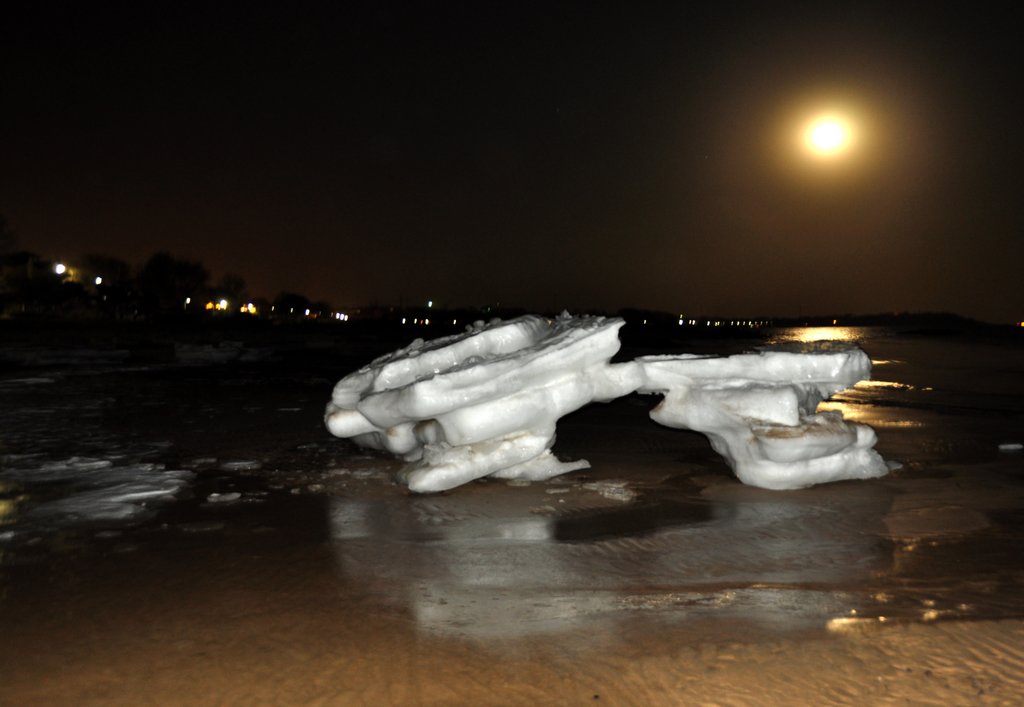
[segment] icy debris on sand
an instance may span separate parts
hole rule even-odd
[[[815,351],[767,351],[723,357],[690,355],[641,357],[638,362],[645,377],[639,391],[664,394],[664,399],[650,414],[652,419],[667,426],[695,430],[707,435],[715,451],[724,456],[742,483],[770,489],[794,489],[831,481],[885,476],[888,466],[873,448],[877,437],[869,426],[844,421],[840,412],[815,413],[819,403],[833,394],[870,377],[871,361],[860,348],[832,348]]]
[[[12,387],[29,385],[48,384],[56,383],[56,379],[43,377],[30,377],[28,378],[23,378],[7,379],[0,382],[0,387]]]
[[[379,470],[369,468],[361,469],[363,468],[350,471],[352,477],[356,479],[364,480],[368,479],[381,478],[385,476],[384,473]]]
[[[627,487],[627,481],[596,481],[583,484],[583,488],[594,491],[606,499],[624,502],[629,502],[634,500],[637,495],[635,491]]]
[[[462,334],[426,342],[419,340],[400,350],[380,358],[337,382],[324,417],[328,428],[335,436],[350,438],[362,446],[389,451],[412,463],[403,475],[411,490],[418,492],[443,491],[485,476],[507,479],[541,480],[587,466],[587,462],[563,463],[551,454],[557,419],[593,401],[607,401],[634,391],[640,383],[640,370],[634,363],[609,364],[620,345],[617,334],[623,320],[565,314],[555,319],[531,315],[506,321],[478,322]]]
[[[116,466],[111,460],[82,457],[72,457],[64,460],[44,462],[40,465],[11,467],[0,471],[0,481],[15,484],[24,490],[25,500],[19,504],[14,520],[15,525],[45,527],[73,525],[78,523],[129,519],[144,514],[149,504],[167,500],[175,496],[187,485],[193,474],[186,470],[167,470],[162,465],[142,462]],[[60,496],[53,497],[54,487],[60,487]]]
[[[191,522],[185,522],[176,524],[175,528],[182,532],[189,533],[198,533],[213,532],[221,530],[227,525],[222,521],[193,521]]]
[[[237,492],[228,492],[224,493],[212,493],[207,496],[207,501],[211,503],[232,503],[239,500],[241,497],[241,493]]]
[[[236,472],[243,471],[251,471],[260,469],[263,466],[261,462],[254,460],[233,460],[231,461],[227,461],[221,464],[220,469],[226,471],[232,471]]]

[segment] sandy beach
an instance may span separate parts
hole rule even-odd
[[[881,455],[902,465],[887,477],[777,493],[741,485],[701,435],[657,426],[647,418],[653,398],[634,395],[574,412],[559,423],[555,452],[564,459],[588,458],[593,468],[540,483],[481,481],[442,494],[414,495],[392,481],[400,463],[329,436],[321,419],[332,383],[365,360],[366,349],[242,347],[254,356],[215,356],[216,347],[156,362],[111,355],[13,367],[0,381],[0,419],[3,423],[0,512],[0,704],[1019,704],[1024,697],[1024,456],[998,447],[1024,438],[1020,347],[1015,344],[875,336],[863,344],[876,362],[874,381],[839,395],[831,405],[877,429]],[[91,517],[87,502],[124,468],[171,493],[134,504],[130,517]],[[66,469],[89,470],[89,489]],[[75,514],[56,512],[78,498]]]

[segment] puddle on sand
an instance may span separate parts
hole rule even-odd
[[[714,513],[709,503],[689,503],[681,501],[660,500],[641,502],[626,506],[585,510],[559,516],[553,522],[552,539],[561,542],[583,542],[622,537],[643,537],[668,528],[701,524],[714,519]]]

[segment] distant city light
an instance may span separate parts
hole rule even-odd
[[[103,281],[103,279],[100,275],[95,278],[95,285],[101,285]]]
[[[223,310],[227,309],[228,305],[228,301],[225,299],[221,299],[218,304],[218,308],[222,310]]]
[[[59,275],[63,275],[66,271],[66,266],[62,263],[57,263],[54,268],[55,273]]]
[[[311,310],[308,308],[304,311],[306,317],[310,316]]]
[[[403,325],[406,324],[406,318],[402,318],[401,322]]]
[[[433,302],[432,300],[428,300],[427,304],[428,308],[432,308],[433,304]]]
[[[191,297],[186,297],[185,300],[185,305],[189,305],[191,302]]]

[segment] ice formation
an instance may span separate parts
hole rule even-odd
[[[335,387],[325,417],[330,432],[367,447],[386,450],[412,463],[402,475],[413,492],[443,491],[481,477],[539,480],[589,466],[586,461],[562,463],[550,453],[558,418],[593,401],[606,401],[636,391],[665,395],[650,417],[663,424],[703,432],[744,483],[771,489],[792,489],[843,479],[879,477],[889,471],[873,448],[876,438],[871,427],[844,421],[838,412],[816,412],[819,401],[870,376],[870,359],[857,347],[767,351],[726,357],[689,355],[643,357],[631,362],[610,364],[619,347],[618,332],[623,320],[565,314],[553,320],[534,315],[472,326],[466,333],[429,342],[419,340],[343,378]]]
[[[0,488],[5,482],[26,490],[16,507],[18,512],[13,518],[17,532],[40,529],[51,524],[68,525],[83,523],[127,520],[145,514],[150,504],[168,500],[178,495],[188,484],[193,475],[189,470],[165,469],[162,465],[142,462],[116,465],[113,460],[82,457],[32,464],[32,455],[23,461],[5,457],[0,462],[12,462],[0,472]],[[61,495],[53,498],[52,488],[61,488]],[[49,487],[48,492],[38,491]]]
[[[706,434],[715,450],[725,458],[743,483],[770,489],[794,489],[837,480],[870,478],[885,475],[889,468],[873,447],[877,439],[873,430],[865,425],[844,421],[840,412],[815,412],[819,403],[833,394],[870,377],[871,361],[863,351],[854,347],[804,351],[767,351],[723,357],[689,355],[643,357],[637,360],[645,376],[640,392],[663,393],[665,398],[651,413],[652,419],[667,426],[691,429]]]
[[[551,454],[557,419],[593,401],[607,401],[634,391],[642,381],[638,365],[609,363],[620,346],[617,333],[623,320],[565,314],[555,319],[531,315],[506,321],[478,322],[464,333],[428,342],[417,340],[405,348],[382,357],[337,382],[325,415],[327,427],[336,436],[350,438],[362,446],[386,450],[412,463],[403,475],[411,490],[418,492],[439,492],[485,476],[539,480],[589,466],[586,461],[563,463]]]

